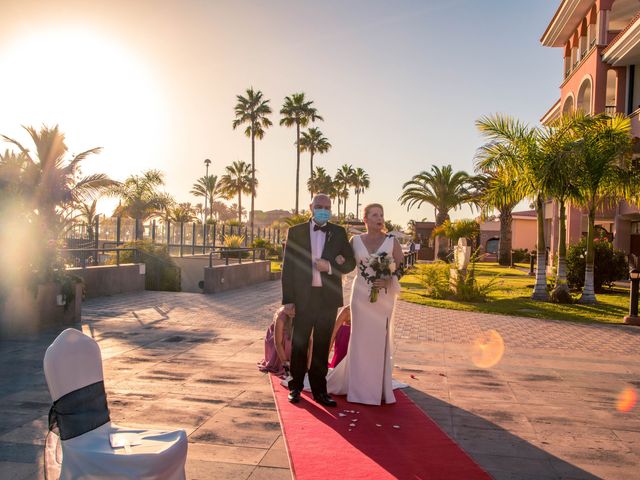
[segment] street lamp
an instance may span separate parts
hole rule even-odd
[[[207,223],[208,218],[207,213],[207,206],[208,192],[207,188],[208,182],[208,173],[209,165],[211,164],[211,160],[207,158],[204,162],[206,166],[205,183],[205,203],[204,207],[205,217],[205,226]]]
[[[640,319],[638,316],[639,290],[640,282],[640,269],[637,268],[637,260],[634,266],[630,270],[629,274],[631,282],[630,289],[630,302],[629,315],[624,317],[624,323],[632,325],[640,325]]]

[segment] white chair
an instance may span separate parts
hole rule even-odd
[[[184,431],[161,431],[134,429],[117,426],[108,420],[103,425],[69,439],[61,440],[62,460],[60,476],[62,480],[80,479],[85,480],[110,479],[185,480],[184,468],[187,452],[187,439]],[[65,329],[47,349],[44,359],[44,371],[49,391],[54,402],[68,394],[103,380],[102,360],[99,346],[93,339],[74,329]]]

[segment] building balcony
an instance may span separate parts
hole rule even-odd
[[[606,63],[614,67],[626,66],[637,63],[640,58],[640,14],[637,14],[631,21],[609,44],[602,52],[602,60]]]
[[[638,108],[628,116],[630,120],[631,126],[631,132],[634,137],[640,137],[640,108]]]

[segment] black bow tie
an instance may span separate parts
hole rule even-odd
[[[323,226],[320,226],[316,224],[314,224],[314,229],[313,227],[314,232],[320,230],[323,232],[328,232],[329,228],[328,224],[324,224]]]

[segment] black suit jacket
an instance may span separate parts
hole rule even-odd
[[[296,310],[305,308],[309,300],[312,281],[312,265],[309,221],[289,228],[285,247],[282,271],[282,304],[292,303],[296,305]],[[343,305],[342,274],[350,273],[355,267],[355,260],[353,251],[349,243],[345,229],[332,223],[327,223],[329,229],[326,233],[325,243],[321,258],[328,260],[331,264],[332,274],[322,272],[321,276],[324,293],[328,308],[335,309]],[[338,265],[334,259],[340,254],[346,259],[342,265]]]

